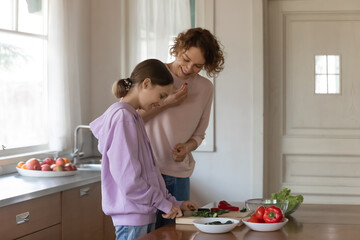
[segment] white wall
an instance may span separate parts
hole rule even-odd
[[[121,14],[120,1],[116,0],[109,0],[105,1],[99,0],[92,0],[91,5],[91,49],[92,53],[91,62],[91,113],[89,121],[90,122],[104,112],[116,99],[112,94],[111,89],[113,82],[123,75],[120,71],[120,37]]]
[[[191,182],[192,190],[191,195],[193,199],[200,203],[205,203],[209,201],[217,201],[223,199],[233,201],[243,201],[251,197],[252,191],[252,70],[252,0],[229,0],[225,1],[215,0],[215,34],[224,46],[225,54],[225,68],[215,81],[215,139],[216,153],[196,153],[195,156],[197,163]]]
[[[262,178],[262,171],[253,170],[254,132],[253,134],[254,125],[253,108],[254,104],[253,85],[253,61],[254,57],[253,32],[253,0],[229,0],[223,1],[215,0],[215,34],[224,46],[225,54],[225,69],[215,81],[215,140],[216,152],[207,153],[201,152],[194,154],[197,164],[191,180],[191,199],[202,205],[210,201],[226,200],[233,201],[243,201],[254,196],[259,191],[253,187],[254,183],[253,179],[261,184]],[[114,80],[120,76],[119,32],[120,22],[120,1],[112,0],[107,1],[93,0],[91,5],[92,9],[91,22],[92,27],[91,40],[92,59],[91,64],[91,117],[90,121],[101,114],[116,99],[111,96],[111,86]],[[255,176],[259,172],[261,176]]]

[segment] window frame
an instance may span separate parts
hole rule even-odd
[[[342,86],[341,67],[341,55],[339,54],[316,54],[314,58],[314,94],[317,95],[341,95],[342,90]],[[337,73],[329,73],[329,56],[334,56],[338,57],[339,72]],[[338,76],[338,83],[339,91],[337,92],[329,92],[329,76]],[[317,70],[317,60],[316,62],[317,57],[319,57],[322,56],[326,57],[326,64],[325,69],[326,67],[326,72],[324,73],[318,73]],[[317,92],[317,77],[319,76],[324,76],[326,79],[326,92]]]

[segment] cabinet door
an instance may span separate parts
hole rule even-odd
[[[56,225],[45,229],[23,237],[16,239],[19,240],[50,240],[48,239],[55,240],[61,240],[61,224],[58,224]]]
[[[106,240],[114,240],[116,237],[115,232],[115,228],[112,221],[111,217],[104,214],[104,227],[103,232],[104,230],[104,235],[103,239]]]
[[[101,206],[101,189],[100,182],[64,191],[62,193],[62,239],[66,240],[73,239],[95,240],[97,239],[101,240],[103,233],[103,214]]]

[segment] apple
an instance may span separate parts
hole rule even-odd
[[[66,165],[65,163],[64,170],[67,171],[73,171],[73,167],[71,163],[67,163]]]
[[[53,171],[64,171],[64,166],[60,165],[56,165],[53,169]]]
[[[76,171],[77,169],[76,165],[72,163],[67,163],[66,165],[65,163],[64,170],[67,171]]]
[[[39,160],[36,158],[32,158],[28,160],[27,160],[25,164],[26,165],[26,169],[31,170],[41,170],[41,166]]]
[[[52,171],[52,169],[51,169],[49,164],[43,164],[41,167],[41,171]]]
[[[54,163],[58,166],[65,166],[65,160],[62,158],[57,158],[56,163]]]
[[[53,164],[55,164],[55,160],[52,158],[46,158],[43,160],[43,164],[47,164],[51,166]]]

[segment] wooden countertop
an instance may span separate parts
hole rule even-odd
[[[247,240],[283,240],[287,239],[292,240],[297,239],[305,240],[309,239],[324,240],[341,240],[360,239],[360,205],[330,205],[308,204],[303,204],[298,210],[289,217],[289,221],[281,230],[272,232],[260,232],[252,231],[244,225],[237,227],[231,232],[224,234],[208,234],[200,232],[192,225],[177,225],[173,224],[160,228],[138,240],[238,240],[242,239]]]

